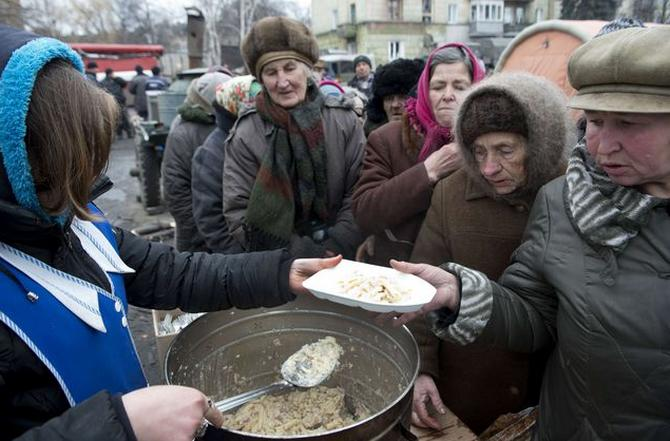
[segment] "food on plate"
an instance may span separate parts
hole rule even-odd
[[[410,292],[405,288],[396,280],[391,277],[384,275],[366,275],[360,272],[354,272],[351,276],[339,281],[340,288],[346,293],[351,296],[362,300],[372,302],[399,303],[408,299]]]
[[[369,412],[362,404],[352,402],[350,398],[345,396],[344,390],[339,387],[318,386],[304,390],[296,390],[280,395],[267,395],[251,401],[241,407],[233,413],[224,415],[224,427],[249,433],[280,436],[314,434],[333,430],[347,426],[369,416]]]

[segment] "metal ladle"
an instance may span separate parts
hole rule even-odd
[[[295,387],[310,388],[319,385],[328,378],[339,364],[339,359],[343,351],[341,347],[334,338],[329,336],[310,344],[305,345],[286,359],[281,365],[281,373],[283,380],[216,402],[215,405],[218,410],[224,413],[242,405],[249,401],[269,393],[277,392]]]

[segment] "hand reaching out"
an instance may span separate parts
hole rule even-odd
[[[446,307],[453,311],[456,309],[460,301],[460,289],[458,279],[450,273],[438,267],[426,264],[416,264],[391,260],[391,266],[395,269],[402,272],[413,274],[425,280],[434,286],[437,290],[435,295],[432,300],[424,305],[417,311],[402,314],[393,321],[393,326],[401,326],[431,311]]]
[[[429,427],[437,430],[441,429],[440,423],[429,414],[427,405],[430,403],[440,414],[444,414],[446,410],[436,386],[433,378],[425,374],[420,374],[415,381],[413,393],[412,412],[412,424],[419,427]]]
[[[301,259],[295,259],[291,265],[289,276],[289,287],[291,291],[297,294],[307,294],[309,291],[301,285],[306,279],[320,270],[333,267],[340,263],[343,256],[339,255],[334,257],[319,259],[321,258]]]

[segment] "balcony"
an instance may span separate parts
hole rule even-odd
[[[489,21],[479,20],[477,21],[471,21],[469,25],[469,32],[470,36],[501,36],[503,33],[503,21]]]
[[[341,24],[337,26],[336,33],[338,37],[346,39],[355,39],[357,34],[356,25],[351,23],[347,23],[345,24]]]
[[[525,28],[531,25],[531,23],[523,22],[521,23],[505,23],[504,26],[504,35],[515,35],[520,32]]]

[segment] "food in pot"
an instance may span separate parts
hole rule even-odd
[[[385,275],[366,275],[356,271],[352,276],[339,282],[340,288],[349,295],[370,302],[399,303],[407,299],[409,295],[409,291],[401,286],[399,282]]]
[[[369,412],[362,404],[353,402],[340,387],[317,386],[306,390],[296,390],[280,395],[267,395],[251,401],[239,408],[236,412],[224,415],[223,427],[255,434],[281,436],[312,434],[316,434],[348,426],[369,416]]]
[[[304,345],[302,348],[293,354],[282,364],[281,371],[283,378],[295,385],[303,387],[310,387],[318,385],[327,379],[330,375],[339,365],[339,359],[343,352],[342,348],[333,336],[328,336],[313,343]]]

